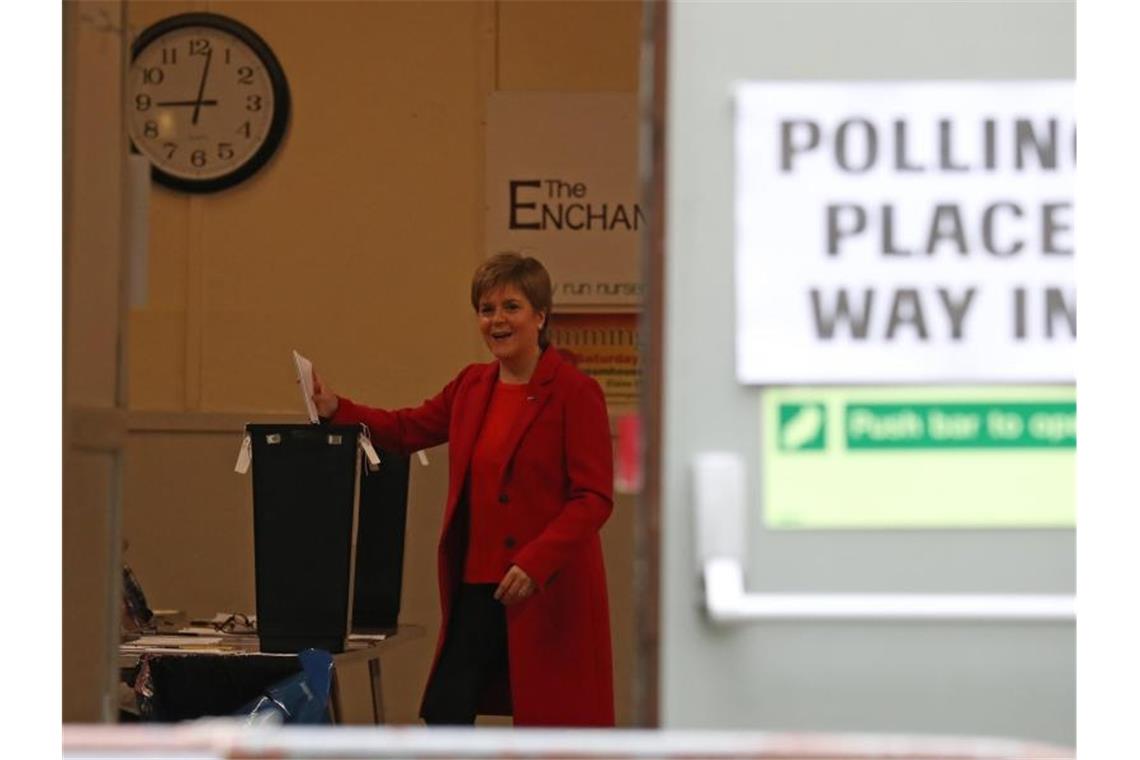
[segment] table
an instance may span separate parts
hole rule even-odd
[[[261,653],[256,633],[223,633],[199,627],[185,629],[175,633],[142,636],[136,640],[121,643],[119,649],[119,669],[133,669],[143,657],[175,657],[218,656],[251,658],[294,658],[295,654]],[[342,714],[340,690],[336,673],[337,667],[362,662],[368,662],[373,719],[377,725],[384,721],[380,658],[395,647],[424,635],[424,626],[415,624],[400,624],[396,628],[355,630],[349,635],[345,651],[332,655],[334,667],[330,695],[330,710],[334,722],[340,722]]]

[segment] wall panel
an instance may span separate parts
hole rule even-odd
[[[602,2],[561,1],[555,2],[498,2],[498,90],[569,91],[637,91],[642,3],[625,1]]]

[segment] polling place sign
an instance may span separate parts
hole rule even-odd
[[[1076,324],[1074,189],[1076,130],[1072,81],[751,82],[736,89],[736,271],[738,380],[752,384],[855,383],[1072,383]]]

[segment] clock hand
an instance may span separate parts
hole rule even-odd
[[[216,100],[209,99],[198,101],[193,100],[183,101],[172,101],[156,102],[155,106],[196,106],[200,105],[207,106],[212,106],[217,105],[218,101]]]
[[[192,117],[192,124],[197,126],[200,108],[203,102],[203,96],[212,54],[212,50],[207,52],[206,59],[200,84],[194,111]]]

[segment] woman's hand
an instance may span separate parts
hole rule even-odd
[[[314,391],[312,397],[318,413],[321,418],[330,418],[334,416],[339,405],[339,401],[335,393],[325,387],[314,369],[312,373]]]
[[[512,565],[500,583],[494,594],[494,598],[507,606],[520,602],[533,595],[537,589],[536,585],[526,573],[516,565]]]

